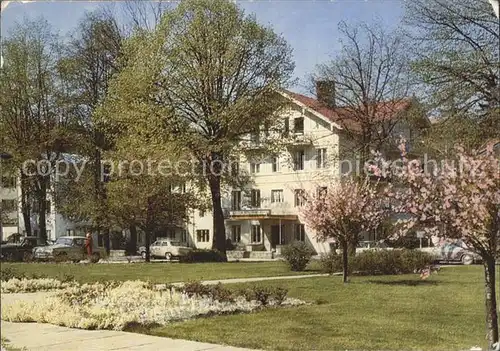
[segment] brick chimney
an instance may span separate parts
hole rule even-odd
[[[335,99],[335,81],[328,81],[324,80],[322,81],[316,81],[316,94],[317,100],[323,104],[327,107],[332,108],[336,108]]]

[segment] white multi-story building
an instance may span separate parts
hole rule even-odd
[[[0,218],[0,232],[2,240],[6,240],[11,235],[19,232],[18,207],[18,189],[16,179],[16,177],[4,174],[0,179],[0,210],[1,208],[0,214],[3,218]]]
[[[25,237],[26,233],[26,228],[21,205],[21,188],[17,177],[10,175],[5,175],[1,178],[0,187],[0,193],[1,207],[3,215],[1,222],[0,220],[1,236],[2,240],[6,240],[13,234],[18,233]],[[47,240],[56,240],[59,236],[69,235],[83,235],[86,228],[65,218],[65,217],[56,211],[55,205],[50,192],[49,192],[46,199],[47,203],[46,222]],[[37,237],[39,230],[39,214],[36,208],[32,206],[30,219],[31,229],[31,234]]]
[[[240,169],[245,170],[251,175],[251,182],[243,188],[224,189],[223,206],[225,214],[226,236],[235,245],[250,251],[280,251],[280,247],[296,240],[304,241],[313,247],[317,253],[329,252],[331,243],[317,240],[314,232],[305,224],[300,211],[303,192],[322,191],[327,184],[340,178],[341,173],[352,171],[359,166],[352,158],[344,160],[350,140],[338,122],[339,110],[328,108],[317,100],[300,94],[284,91],[282,94],[291,101],[290,108],[282,113],[278,118],[282,118],[286,145],[277,153],[261,160],[247,160],[241,157]],[[188,230],[193,243],[199,248],[210,248],[213,240],[213,221],[211,213],[204,213],[195,212]],[[393,117],[411,107],[411,99],[398,105]],[[402,120],[393,130],[399,134],[405,134],[409,127]],[[364,240],[374,240],[373,232]]]

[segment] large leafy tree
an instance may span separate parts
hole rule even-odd
[[[442,118],[440,123],[431,135],[431,139],[427,141],[434,150],[450,148],[459,140],[463,145],[479,146],[486,139],[499,136],[500,124],[500,95],[499,54],[500,36],[499,23],[490,4],[486,1],[467,0],[463,1],[441,0],[417,0],[406,2],[406,22],[414,51],[413,71],[419,75],[431,107],[437,110]],[[459,135],[447,133],[452,129],[468,130],[465,134]]]
[[[270,29],[259,25],[253,17],[247,16],[232,2],[225,0],[186,0],[164,15],[160,24],[154,31],[137,35],[129,44],[128,50],[135,55],[135,59],[128,58],[127,66],[117,79],[115,89],[108,100],[108,105],[135,103],[149,107],[150,114],[144,117],[148,121],[143,132],[155,136],[159,142],[165,137],[178,145],[196,159],[200,165],[200,177],[210,190],[213,213],[214,238],[213,247],[225,253],[225,230],[221,199],[221,190],[224,180],[225,165],[232,152],[242,139],[262,125],[275,123],[274,113],[287,103],[276,94],[276,90],[287,86],[293,71],[291,51],[285,40]],[[139,83],[145,85],[144,94],[139,96],[131,90]],[[115,114],[107,114],[105,120],[117,122],[123,117]]]
[[[403,129],[398,127],[404,122],[415,130],[421,128],[423,114],[419,105],[410,97],[413,92],[413,86],[409,66],[409,58],[404,43],[404,38],[399,32],[388,32],[379,25],[369,25],[365,24],[351,25],[341,21],[339,28],[341,48],[331,61],[319,65],[317,72],[312,78],[319,94],[318,98],[323,106],[336,110],[335,120],[343,128],[345,154],[359,157],[362,167],[370,156],[370,150],[390,149],[386,146],[395,146],[391,137]]]
[[[2,112],[0,122],[0,138],[6,151],[13,155],[13,162],[17,164],[21,182],[21,205],[26,232],[30,236],[33,207],[37,210],[39,233],[42,239],[46,239],[46,229],[47,195],[51,187],[51,174],[60,155],[70,144],[71,136],[69,129],[71,119],[68,110],[68,96],[63,80],[64,73],[60,70],[57,64],[60,53],[60,41],[45,20],[26,20],[18,25],[12,30],[4,44],[5,64],[1,71],[0,90],[0,104]],[[43,167],[37,168],[33,166],[41,160]],[[26,161],[31,161],[28,167],[23,167]]]
[[[78,141],[71,151],[78,154],[81,160],[85,160],[85,176],[77,182],[71,181],[62,185],[59,189],[58,199],[62,200],[69,197],[74,199],[76,195],[80,206],[76,207],[66,203],[59,203],[60,211],[69,217],[90,220],[99,233],[104,229],[105,238],[104,243],[109,250],[109,228],[110,223],[106,203],[102,171],[102,153],[111,147],[99,125],[94,122],[94,113],[106,96],[109,80],[119,69],[118,63],[123,39],[123,34],[119,25],[116,20],[109,11],[100,10],[87,14],[79,23],[65,47],[64,55],[58,63],[60,68],[65,74],[64,82],[71,93],[71,113],[75,122],[74,129],[79,136]]]

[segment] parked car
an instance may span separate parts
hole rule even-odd
[[[180,245],[180,242],[174,241],[169,240],[171,239],[159,239],[150,245],[150,256],[154,258],[164,258],[168,260],[174,257],[179,257],[185,255],[192,250],[192,248]],[[140,246],[139,251],[140,255],[144,258],[146,257],[146,250],[145,246]]]
[[[33,249],[33,258],[40,260],[49,260],[56,259],[62,261],[70,260],[74,262],[78,262],[81,260],[87,259],[87,253],[84,246],[85,242],[85,236],[64,236],[58,238],[54,244],[41,247],[37,247]],[[105,249],[94,246],[93,251],[92,260],[96,262],[101,258],[105,257],[106,253]]]
[[[437,246],[419,249],[418,250],[429,253],[435,256],[437,262],[454,262],[461,263],[465,265],[469,265],[474,263],[481,262],[481,257],[477,254],[468,250],[468,249],[456,244],[450,243],[441,246]]]
[[[25,237],[21,237],[19,242],[8,242],[1,245],[0,252],[0,257],[2,260],[15,261],[24,261],[29,260],[32,256],[32,252],[33,248],[39,246],[38,241],[39,239],[35,236],[29,236]]]

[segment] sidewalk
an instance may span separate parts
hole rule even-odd
[[[215,285],[219,283],[226,284],[241,283],[254,282],[274,280],[304,279],[307,278],[324,277],[331,276],[328,274],[321,273],[323,274],[309,274],[286,276],[260,277],[246,278],[237,278],[218,280],[208,280],[202,281],[203,284],[208,285]],[[178,286],[182,286],[185,282],[176,282],[171,285]],[[164,286],[164,284],[159,284],[156,286]]]
[[[173,350],[192,351],[208,350],[213,351],[251,351],[246,349],[177,339],[173,339],[119,331],[99,330],[95,331],[75,329],[46,324],[30,323],[13,323],[1,321],[1,335],[8,340],[8,346],[18,348],[24,348],[30,351],[109,351],[113,350],[148,351]]]

